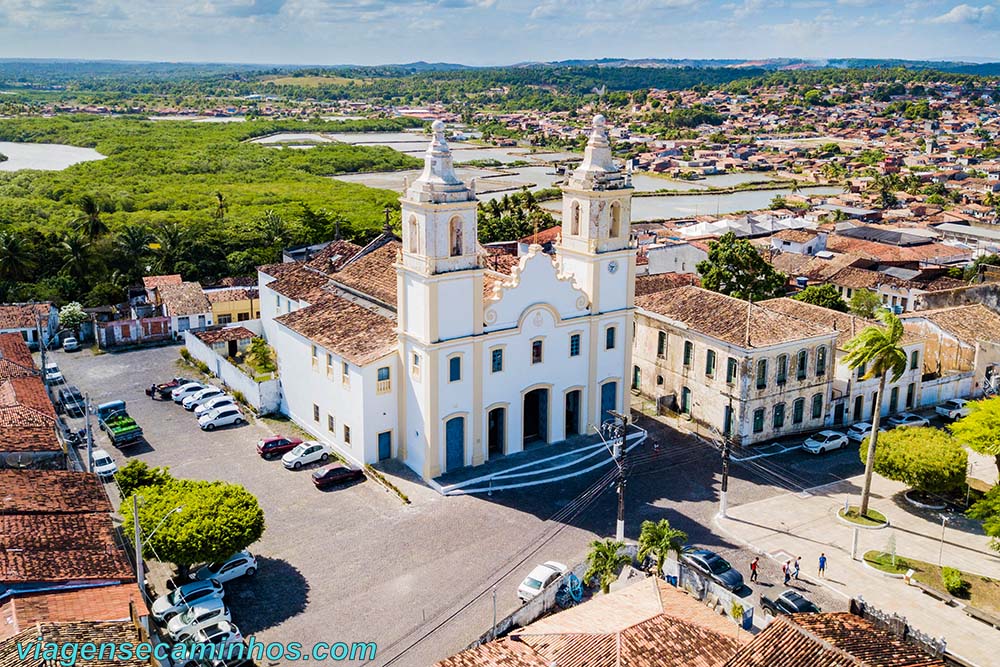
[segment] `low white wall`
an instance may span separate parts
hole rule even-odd
[[[952,398],[966,398],[971,397],[973,372],[947,375],[935,379],[924,381],[921,386],[920,403],[921,408],[936,406]]]
[[[241,370],[201,341],[191,331],[184,331],[183,336],[185,346],[193,358],[204,362],[228,389],[241,392],[248,403],[254,407],[259,413],[266,414],[279,411],[281,399],[280,379],[273,379],[258,383],[248,376]],[[242,326],[246,323],[239,323],[233,326]]]

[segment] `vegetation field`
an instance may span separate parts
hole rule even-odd
[[[330,179],[330,175],[362,171],[385,171],[418,167],[418,160],[388,148],[331,143],[306,150],[283,149],[247,142],[252,138],[282,131],[397,131],[421,124],[411,119],[369,120],[338,122],[263,121],[223,124],[113,118],[62,116],[0,120],[0,141],[55,143],[93,147],[108,159],[77,164],[63,171],[27,171],[0,173],[0,301],[36,299],[80,299],[91,305],[118,301],[127,286],[146,273],[179,272],[187,279],[207,281],[230,275],[252,274],[256,265],[277,260],[282,246],[332,238],[337,228],[346,237],[364,241],[381,227],[386,206],[398,212],[397,194]]]
[[[864,553],[864,561],[875,569],[894,574],[903,574],[912,569],[914,578],[921,583],[942,593],[949,593],[942,577],[942,567],[919,560],[897,556],[894,564],[891,555],[875,550]],[[960,579],[968,584],[966,591],[955,596],[964,599],[974,607],[992,613],[1000,613],[1000,581],[979,575],[961,572]]]

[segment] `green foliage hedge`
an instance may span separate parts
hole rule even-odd
[[[952,595],[958,597],[966,597],[971,587],[970,583],[962,578],[962,574],[959,570],[949,567],[942,567],[941,572],[942,582],[948,592]]]
[[[900,427],[880,434],[877,440],[874,465],[874,470],[884,477],[904,483],[915,489],[932,493],[947,493],[962,487],[966,482],[967,454],[959,442],[946,432],[930,427]],[[864,462],[867,452],[867,440],[860,449],[860,457]]]

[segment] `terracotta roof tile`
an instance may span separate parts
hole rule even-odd
[[[397,303],[397,278],[395,264],[398,255],[401,251],[401,243],[397,240],[393,239],[353,260],[332,277],[335,282],[373,298],[394,308]]]
[[[832,326],[805,322],[757,304],[749,308],[750,315],[748,319],[748,303],[737,299],[694,286],[688,286],[638,297],[635,304],[639,309],[678,321],[696,331],[737,346],[754,348],[765,347],[835,332]]]
[[[337,240],[332,242],[313,256],[305,265],[324,273],[333,273],[340,270],[342,266],[362,250],[362,247],[345,240]]]
[[[827,251],[851,254],[882,261],[929,261],[939,258],[957,257],[968,255],[968,250],[938,243],[930,243],[914,246],[897,246],[864,239],[838,235],[830,235],[827,240]]]
[[[42,318],[43,328],[49,317],[53,305],[49,302],[38,303],[0,304],[0,330],[36,329],[38,318]]]
[[[8,638],[39,623],[86,621],[127,621],[130,617],[130,601],[139,601],[140,593],[133,583],[51,592],[20,595],[0,606],[0,640]]]
[[[0,443],[0,451],[5,453],[24,452],[50,452],[63,451],[55,435],[55,420],[48,414],[24,405],[19,404],[12,406],[0,406],[0,431],[5,435]]]
[[[654,293],[685,286],[693,285],[700,286],[700,279],[697,274],[679,273],[662,273],[658,274],[637,276],[635,280],[635,296],[641,296]]]
[[[0,377],[9,377],[8,373],[16,373],[20,375],[31,374],[35,369],[34,361],[30,351],[22,336],[17,333],[1,333],[0,338],[0,362],[4,361],[9,363],[0,366]]]
[[[283,270],[276,280],[267,284],[267,288],[290,299],[312,301],[323,297],[322,288],[329,283],[329,279],[326,275],[314,270],[309,269],[297,264],[290,270]]]
[[[966,343],[972,345],[981,340],[988,340],[995,343],[1000,342],[1000,314],[981,304],[963,306],[907,313],[900,317],[905,321],[920,318],[926,319]]]
[[[135,576],[123,550],[113,544],[93,543],[82,548],[34,549],[19,551],[0,551],[0,580],[9,583],[40,582],[64,582],[84,580],[126,581]],[[105,517],[109,524],[111,517]]]
[[[226,327],[193,333],[197,338],[203,342],[210,345],[214,343],[232,341],[245,340],[257,337],[254,332],[242,326],[236,326],[232,327]]]
[[[256,267],[259,272],[274,278],[279,278],[283,275],[292,271],[296,270],[301,267],[301,264],[294,262],[281,262],[277,263]]]
[[[915,646],[900,640],[861,617],[843,612],[837,613],[799,614],[778,617],[733,657],[725,663],[725,667],[854,667],[945,667],[946,663],[925,653]]]
[[[99,646],[106,643],[119,645],[128,643],[134,646],[141,640],[138,631],[131,621],[125,622],[92,622],[42,623],[21,632],[8,639],[0,641],[0,667],[57,667],[59,661],[29,659],[25,661],[20,658],[18,647],[39,641],[52,642],[59,644],[80,643],[93,643]],[[120,654],[115,661],[102,659],[86,660],[79,658],[74,662],[75,667],[148,667],[148,662],[137,659],[121,659]]]
[[[211,307],[199,283],[195,282],[186,282],[179,284],[168,284],[158,288],[159,297],[165,308],[165,313],[170,316],[186,316],[211,312]]]
[[[333,352],[357,365],[366,365],[396,350],[397,338],[394,321],[362,306],[330,294],[324,301],[279,317],[274,320],[320,346]]]
[[[113,508],[95,474],[62,470],[24,470],[0,469],[0,485],[5,497],[10,497],[11,501],[3,502],[5,498],[0,498],[0,506],[3,512],[30,513],[49,513],[53,512],[68,513],[93,512],[110,513]]]
[[[13,407],[19,405],[32,409],[54,420],[56,416],[55,410],[40,377],[36,375],[31,376],[0,379],[0,407]]]
[[[204,290],[204,294],[210,303],[224,303],[242,301],[247,301],[258,298],[258,289],[251,287],[230,287],[232,288]]]
[[[169,285],[180,285],[182,282],[182,278],[180,274],[165,274],[167,275],[148,276],[142,277],[143,286],[147,289],[154,289]]]

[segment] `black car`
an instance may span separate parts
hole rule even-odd
[[[681,558],[682,562],[692,567],[729,590],[734,591],[742,587],[744,583],[742,575],[734,569],[727,561],[717,554],[709,550],[703,549],[696,549],[683,552]]]
[[[336,463],[326,468],[312,472],[312,481],[317,488],[322,489],[360,479],[364,478],[364,472],[359,469],[351,468],[341,463]]]
[[[59,390],[58,395],[59,403],[66,415],[70,417],[82,417],[85,413],[85,400],[82,394],[78,388],[74,386],[68,386]]]
[[[782,614],[809,613],[817,613],[821,611],[816,605],[794,590],[787,590],[773,599],[763,596],[761,598],[761,607],[767,612],[775,616]]]

